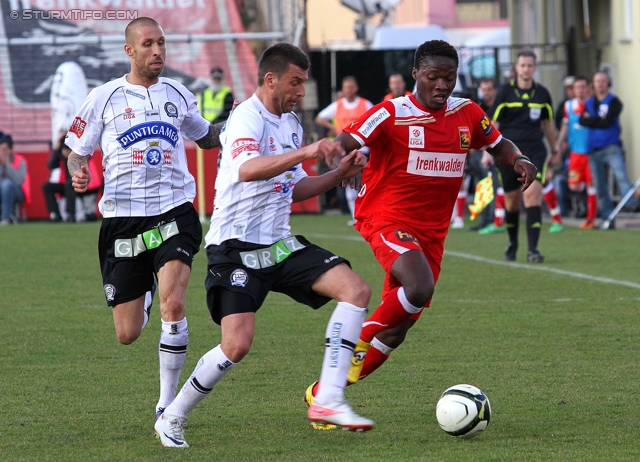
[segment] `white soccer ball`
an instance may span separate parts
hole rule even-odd
[[[483,432],[489,424],[491,415],[491,409],[488,397],[479,389],[473,386],[465,384],[460,384],[449,388],[442,394],[437,404],[436,413],[438,423],[445,432],[452,436],[466,438],[472,438]]]

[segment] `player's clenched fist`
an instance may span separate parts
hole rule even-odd
[[[91,175],[87,167],[83,166],[73,174],[72,179],[72,185],[76,193],[81,193],[86,192],[89,183],[91,179]]]

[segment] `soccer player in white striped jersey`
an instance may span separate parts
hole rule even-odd
[[[207,302],[213,321],[221,325],[222,341],[200,359],[191,376],[155,426],[165,447],[186,447],[183,428],[186,417],[249,352],[255,333],[255,314],[270,291],[285,293],[295,300],[316,309],[333,299],[339,301],[326,329],[326,344],[319,391],[306,416],[314,423],[337,425],[353,431],[366,431],[374,427],[374,422],[356,414],[343,396],[352,353],[360,332],[371,293],[368,284],[350,268],[346,260],[311,243],[302,236],[292,235],[289,223],[291,203],[314,197],[361,172],[367,161],[362,153],[355,151],[343,157],[338,168],[320,176],[307,176],[301,165],[303,160],[323,157],[327,160],[345,153],[334,141],[324,140],[302,147],[302,124],[292,111],[298,100],[304,96],[304,83],[308,78],[309,60],[305,53],[293,45],[280,42],[267,49],[260,59],[258,89],[250,99],[240,104],[231,115],[221,136],[223,146],[220,167],[216,182],[216,201],[210,229],[205,238],[208,259]]]
[[[117,339],[123,344],[130,344],[138,338],[147,321],[157,282],[159,292],[162,329],[159,346],[160,380],[160,395],[156,408],[156,419],[175,396],[187,349],[186,291],[193,258],[201,243],[202,231],[198,216],[192,204],[195,194],[195,182],[188,170],[183,136],[193,140],[204,150],[219,146],[219,134],[223,124],[211,125],[199,113],[194,95],[178,82],[161,76],[166,53],[164,32],[155,20],[141,16],[126,27],[124,50],[132,63],[130,73],[94,89],[88,96],[68,132],[65,143],[72,151],[67,162],[74,190],[84,193],[90,180],[88,161],[98,143],[102,149],[105,187],[99,207],[103,217],[99,241],[99,252],[105,296],[112,309]]]

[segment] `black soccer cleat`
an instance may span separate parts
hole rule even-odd
[[[515,261],[516,259],[516,255],[518,247],[518,243],[509,243],[507,247],[504,255],[504,259],[507,261]]]
[[[529,263],[543,263],[544,261],[544,257],[536,248],[535,250],[531,250],[528,252],[527,259]]]

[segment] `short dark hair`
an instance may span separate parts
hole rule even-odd
[[[0,133],[0,145],[4,144],[8,145],[10,149],[13,149],[13,140],[11,136],[11,135],[1,132]]]
[[[489,83],[491,84],[493,88],[497,88],[497,84],[495,80],[490,78],[481,78],[479,82],[481,84],[485,83]]]
[[[521,57],[529,57],[534,59],[534,63],[538,62],[537,61],[537,58],[535,53],[531,50],[527,49],[526,50],[522,50],[517,54],[516,61]]]
[[[128,45],[133,45],[134,35],[135,30],[140,26],[146,26],[150,25],[160,27],[159,23],[153,19],[149,17],[140,17],[132,21],[126,26],[125,33],[125,40]]]
[[[589,79],[586,76],[582,75],[576,75],[574,78],[574,85],[575,83],[575,82],[580,80],[583,81],[584,81],[588,84],[590,83]]]
[[[419,69],[421,65],[426,63],[427,60],[433,57],[446,57],[452,59],[455,63],[457,68],[459,61],[458,54],[455,48],[447,42],[442,40],[431,40],[425,42],[419,46],[414,55],[414,68]]]
[[[258,86],[264,85],[264,76],[269,72],[273,72],[277,77],[281,77],[286,72],[291,64],[295,65],[305,71],[309,69],[310,63],[308,56],[299,48],[289,43],[281,42],[273,45],[265,50],[260,59],[258,66]]]
[[[348,75],[341,79],[341,84],[343,84],[347,81],[353,81],[356,85],[357,87],[358,83],[356,77],[351,75]]]

